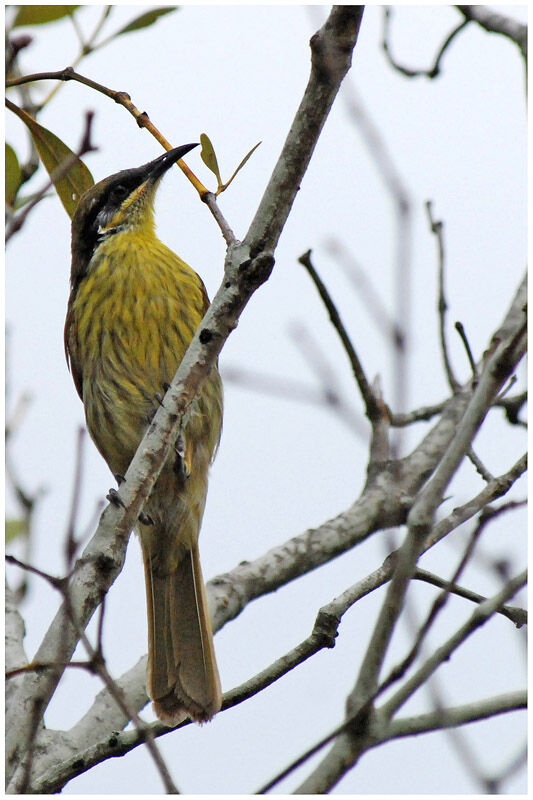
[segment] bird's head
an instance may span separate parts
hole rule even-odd
[[[94,185],[81,196],[72,220],[72,269],[71,278],[72,284],[80,280],[86,272],[90,260],[99,244],[107,238],[125,230],[146,226],[153,228],[153,203],[155,192],[161,178],[170,167],[197,145],[187,144],[170,150],[145,165],[113,174]]]

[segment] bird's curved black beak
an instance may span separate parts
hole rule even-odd
[[[190,143],[174,148],[141,167],[139,169],[145,173],[146,179],[149,179],[153,182],[157,181],[169,168],[194,148],[198,146],[198,143]]]

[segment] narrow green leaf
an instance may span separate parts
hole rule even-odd
[[[204,133],[200,134],[201,151],[200,155],[204,163],[212,173],[216,176],[219,188],[222,184],[217,159],[211,142],[208,136]]]
[[[31,202],[39,195],[40,197],[40,201],[55,196],[53,192],[47,192],[43,195],[39,192],[37,192],[27,195],[22,196],[18,195],[17,196],[14,203],[13,209],[17,211],[21,209],[26,205]]]
[[[143,14],[133,20],[124,27],[117,31],[113,36],[114,37],[127,33],[139,30],[147,27],[155,23],[159,17],[163,16],[176,10],[180,7],[176,6],[168,6],[163,8],[157,8]]]
[[[17,192],[20,186],[21,180],[21,168],[16,154],[12,147],[6,143],[5,146],[5,199],[7,204],[12,206],[15,200]]]
[[[66,16],[72,15],[75,10],[81,6],[78,5],[20,5],[12,27],[37,25],[55,21]]]
[[[242,160],[232,175],[229,179],[225,184],[219,186],[217,193],[218,194],[226,190],[234,179],[238,173],[243,167],[256,149],[258,148],[261,143],[261,140],[252,148]]]
[[[88,168],[56,135],[36,122],[32,117],[20,108],[9,105],[29,129],[40,157],[47,171],[51,176],[67,159],[73,164],[66,174],[62,174],[54,180],[54,186],[65,209],[72,219],[74,212],[81,194],[93,185],[94,181]]]
[[[5,542],[8,543],[21,536],[27,533],[27,524],[25,520],[21,519],[6,519],[5,524]]]

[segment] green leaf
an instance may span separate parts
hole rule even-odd
[[[113,36],[115,37],[127,33],[139,30],[147,27],[155,23],[159,17],[163,16],[176,10],[180,7],[176,6],[168,6],[161,8],[157,8],[143,14],[133,20],[124,27],[118,30]]]
[[[218,194],[227,189],[238,173],[243,167],[256,149],[258,148],[261,143],[261,140],[250,150],[242,160],[232,175],[226,183],[222,185],[219,185],[219,189],[217,190],[217,194]]]
[[[66,6],[62,5],[20,5],[12,27],[27,26],[43,24],[57,20],[73,14],[76,9],[80,7],[79,5]]]
[[[22,519],[6,519],[5,524],[5,542],[8,543],[21,536],[27,534],[28,530],[26,521]]]
[[[31,194],[22,196],[18,195],[17,196],[14,203],[13,210],[17,211],[19,210],[29,203],[33,201],[36,197],[40,196],[40,202],[45,199],[55,196],[53,192],[46,192],[43,196],[40,192],[36,192]]]
[[[218,186],[221,187],[222,183],[220,175],[219,168],[215,152],[209,137],[204,133],[200,134],[201,151],[200,155],[204,163],[208,168],[217,178]]]
[[[54,186],[65,209],[71,218],[81,195],[94,184],[91,173],[84,163],[53,133],[39,124],[28,113],[11,104],[9,106],[29,129],[40,157],[47,171],[54,181]],[[66,174],[61,174],[54,179],[53,174],[68,160],[73,164]]]
[[[17,192],[21,183],[21,168],[16,154],[12,147],[6,143],[5,146],[5,198],[7,204],[12,206],[15,200]]]

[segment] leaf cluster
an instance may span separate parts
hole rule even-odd
[[[90,171],[77,155],[60,138],[36,121],[36,111],[31,109],[32,113],[9,102],[8,107],[27,127],[33,144],[50,178],[67,213],[72,217],[79,198],[84,191],[94,184]],[[76,60],[76,64],[88,54],[109,44],[117,37],[149,27],[162,17],[178,9],[177,6],[157,7],[135,17],[128,23],[102,40],[99,36],[112,10],[112,6],[103,6],[103,14],[93,33],[86,40],[82,34],[80,16],[83,6],[20,5],[17,9],[12,23],[6,34],[8,38],[13,30],[24,27],[38,26],[70,19],[80,41],[80,53]],[[36,198],[35,193],[22,197],[18,195],[25,183],[36,171],[22,164],[14,147],[6,143],[5,149],[6,181],[6,192],[5,197],[8,214],[20,209]],[[59,87],[59,83],[55,89],[36,110],[40,111],[47,105]],[[24,40],[24,46],[31,44],[31,39]],[[13,73],[12,68],[8,73],[8,79]]]
[[[38,123],[35,117],[51,100],[62,84],[69,80],[77,80],[107,96],[125,106],[135,118],[139,126],[147,128],[167,150],[173,146],[164,138],[150,121],[147,115],[138,111],[125,93],[116,92],[76,73],[72,67],[57,73],[42,73],[22,78],[8,80],[8,88],[34,84],[39,80],[53,78],[59,82],[39,107],[20,108],[7,99],[5,104],[27,127],[36,153],[46,170],[68,215],[72,218],[79,199],[83,193],[94,184],[94,178],[79,156],[94,149],[91,145],[76,154],[54,133]],[[41,25],[70,18],[80,42],[80,52],[74,63],[75,66],[88,54],[108,44],[119,36],[141,30],[153,24],[161,17],[177,10],[177,6],[155,8],[141,14],[106,38],[101,39],[100,34],[112,10],[112,6],[103,6],[103,14],[93,33],[87,38],[83,35],[78,18],[81,6],[19,6],[11,28]],[[18,196],[22,187],[38,166],[22,165],[13,146],[6,144],[6,203],[8,217],[29,203],[36,204],[46,195],[46,190],[24,197]],[[211,140],[204,132],[200,137],[202,145],[201,158],[217,180],[217,190],[212,194],[181,160],[179,165],[202,198],[210,194],[217,195],[226,190],[260,143],[256,144],[241,161],[229,179],[224,183],[221,177],[217,159]],[[19,221],[12,226],[12,232],[21,228]],[[24,41],[24,47],[31,43],[31,39]],[[8,70],[8,76],[14,71]]]

